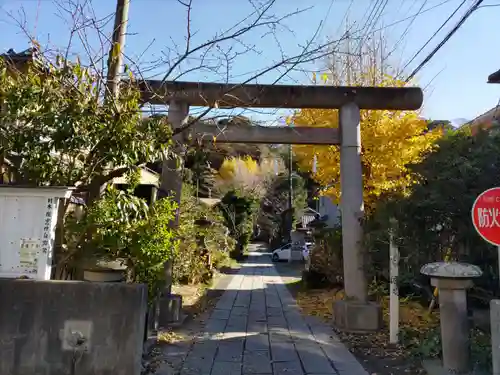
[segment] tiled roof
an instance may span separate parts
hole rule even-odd
[[[11,48],[5,53],[0,55],[0,56],[9,60],[13,62],[21,62],[32,61],[32,60],[36,59],[38,53],[36,49],[34,48],[30,48],[18,53],[13,49]]]
[[[500,83],[500,70],[497,71],[489,75],[488,79],[488,83]]]
[[[497,106],[489,110],[477,117],[473,120],[463,125],[463,127],[471,127],[473,134],[480,128],[485,129],[491,128],[493,124],[493,120],[500,119],[500,107]]]

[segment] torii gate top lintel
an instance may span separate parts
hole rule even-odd
[[[189,106],[230,107],[339,109],[339,129],[311,127],[295,128],[286,127],[230,126],[220,129],[199,123],[193,126],[193,131],[199,134],[212,134],[226,143],[260,143],[319,144],[340,145],[340,179],[342,190],[341,208],[342,222],[342,239],[344,274],[344,288],[349,300],[334,315],[337,323],[347,330],[364,331],[378,327],[381,314],[367,302],[367,284],[364,272],[363,234],[362,219],[364,214],[363,197],[363,183],[361,143],[360,109],[387,110],[417,110],[423,103],[423,94],[421,88],[356,87],[265,85],[251,85],[185,82],[140,81],[138,84],[142,94],[142,101],[154,104],[169,104],[169,120],[174,128],[179,128],[189,112]],[[173,191],[178,202],[180,198],[182,178],[176,171],[177,163],[166,158],[162,172],[162,188],[166,191]],[[353,319],[347,319],[347,315],[359,315]]]
[[[274,85],[191,82],[146,80],[137,82],[142,95],[142,101],[152,104],[166,104],[173,100],[177,100],[192,106],[214,106],[217,102],[217,107],[222,108],[246,107],[263,108],[307,108],[330,109],[341,108],[345,103],[354,102],[360,109],[389,110],[415,110],[421,107],[423,100],[423,94],[421,89],[417,87],[371,87],[349,86],[309,85]]]

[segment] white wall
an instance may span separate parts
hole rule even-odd
[[[321,216],[328,215],[328,219],[326,222],[328,228],[331,228],[339,224],[340,220],[340,212],[337,205],[333,203],[329,197],[325,196],[320,196],[319,198],[318,211]]]

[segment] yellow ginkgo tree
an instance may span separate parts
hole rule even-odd
[[[264,195],[268,186],[274,179],[281,166],[272,159],[264,158],[259,162],[253,159],[249,155],[245,157],[235,157],[225,159],[220,168],[216,176],[216,186],[222,196],[220,208],[226,224],[230,231],[230,235],[236,240],[236,246],[231,255],[236,258],[240,257],[248,244],[250,239],[260,202]]]
[[[427,121],[421,118],[418,111],[361,110],[361,123],[362,165],[363,174],[365,211],[370,212],[378,198],[384,193],[403,190],[412,183],[412,178],[406,166],[410,163],[418,162],[424,154],[432,148],[442,133],[440,129],[429,130]],[[341,195],[340,178],[340,146],[294,146],[294,151],[300,168],[305,171],[312,172],[313,179],[323,187],[323,194],[331,197],[335,203],[339,203]],[[293,126],[330,127],[339,128],[339,110],[319,109],[304,109],[296,112],[291,119]],[[385,74],[378,74],[372,69],[367,69],[365,73],[351,75],[352,84],[367,86],[372,85],[375,81],[377,86],[394,87],[402,87],[405,83]],[[323,84],[346,84],[338,81],[336,74],[322,74]]]
[[[273,179],[278,171],[283,168],[281,160],[276,160],[268,158],[264,158],[259,162],[248,156],[243,157],[238,157],[226,158],[223,162],[216,176],[216,185],[220,193],[224,194],[230,191],[238,192],[243,196],[249,195],[261,198],[265,193],[266,189]]]

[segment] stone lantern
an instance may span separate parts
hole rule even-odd
[[[467,289],[473,286],[473,279],[480,277],[482,273],[481,269],[474,265],[456,262],[438,262],[425,264],[419,272],[430,277],[432,285],[438,288],[439,292],[440,324],[441,328],[442,353],[442,364],[431,361],[425,361],[424,366],[429,374],[443,373],[443,369],[446,373],[467,374],[470,370],[470,350],[469,329],[467,307]]]

